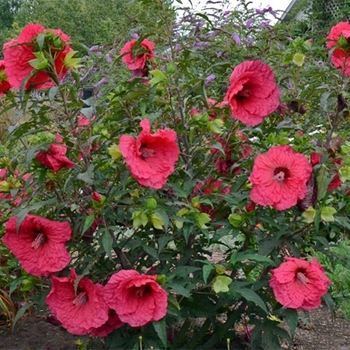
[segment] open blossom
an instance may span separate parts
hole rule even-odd
[[[134,270],[122,270],[112,275],[105,287],[104,295],[107,303],[111,309],[115,310],[121,321],[127,323],[133,327],[140,327],[152,321],[157,321],[161,319],[166,315],[168,302],[166,292],[156,281],[156,275],[142,275]]]
[[[70,256],[65,245],[71,238],[71,229],[68,222],[53,221],[39,216],[30,215],[26,215],[24,219],[21,223],[17,232],[17,216],[12,217],[5,225],[5,234],[3,238],[3,242],[17,258],[25,271],[36,276],[48,276],[52,273],[64,269],[70,261]]]
[[[11,88],[11,84],[9,83],[8,78],[5,72],[5,64],[6,64],[4,60],[0,60],[0,96],[1,96],[5,93]]]
[[[42,26],[38,24],[28,24],[22,31],[18,38],[5,43],[3,49],[4,59],[6,63],[5,72],[11,85],[17,89],[20,89],[22,83],[26,78],[30,77],[25,85],[25,89],[33,88],[34,89],[42,89],[50,87],[54,85],[50,75],[54,74],[61,81],[68,70],[64,62],[66,56],[72,49],[68,44],[70,38],[59,29],[46,29]],[[38,35],[44,35],[44,42],[42,47],[39,47],[38,40]]]
[[[268,65],[256,60],[243,62],[235,67],[230,77],[230,85],[224,100],[228,102],[231,108],[234,117],[249,126],[255,126],[261,123],[265,117],[275,111],[279,107],[280,91],[274,80],[274,74],[272,70]]]
[[[307,261],[291,257],[285,257],[286,261],[277,268],[271,270],[272,276],[269,282],[270,285],[278,302],[284,306],[289,308],[307,310],[315,309],[321,305],[321,297],[326,293],[331,282],[325,274],[324,270],[317,260]]]
[[[294,151],[290,146],[284,145],[272,147],[267,153],[257,156],[254,162],[253,169],[249,179],[252,184],[252,189],[249,197],[256,203],[262,205],[270,205],[279,210],[285,210],[297,204],[297,201],[305,197],[307,190],[307,183],[312,173],[312,167],[305,156]]]
[[[335,47],[334,51],[332,53],[331,60],[335,67],[342,71],[346,76],[350,76],[350,26],[349,22],[340,22],[332,27],[328,36],[327,37],[327,48],[331,49]]]
[[[131,70],[136,70],[145,68],[146,60],[154,60],[154,53],[153,49],[155,44],[147,39],[145,39],[140,43],[139,47],[134,47],[138,39],[133,39],[125,44],[123,48],[121,49],[120,54],[123,55],[122,60],[128,67]],[[136,51],[140,51],[139,53]]]
[[[78,284],[75,292],[74,282],[78,277],[74,269],[70,269],[70,277],[58,277],[54,275],[51,278],[52,288],[46,299],[46,303],[53,314],[70,333],[77,335],[84,335],[90,332],[95,333],[99,327],[108,322],[109,316],[109,309],[103,298],[104,287],[98,283],[94,284],[88,277],[82,277]]]
[[[140,124],[143,130],[136,139],[128,135],[122,135],[119,144],[120,151],[124,157],[132,175],[140,185],[157,189],[161,188],[165,183],[169,175],[174,172],[174,167],[179,155],[179,149],[176,140],[176,132],[172,130],[160,130],[152,134],[150,132],[150,123],[148,119],[143,119]]]
[[[66,157],[67,147],[63,144],[51,144],[48,151],[41,151],[36,155],[36,159],[45,166],[55,172],[59,171],[63,168],[72,168],[76,165],[70,160]]]

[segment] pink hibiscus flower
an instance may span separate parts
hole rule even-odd
[[[144,39],[136,49],[135,45],[138,40],[134,39],[125,44],[123,48],[121,49],[120,54],[124,56],[122,56],[122,61],[127,65],[130,70],[140,70],[144,68],[147,60],[154,60],[154,53],[153,49],[155,44],[147,39]]]
[[[330,49],[336,47],[331,56],[331,60],[335,67],[343,72],[346,76],[350,76],[350,26],[349,22],[340,22],[332,27],[328,36],[327,37],[327,48]]]
[[[5,72],[8,77],[9,83],[15,88],[19,89],[23,81],[27,78],[29,78],[24,88],[43,89],[55,85],[51,77],[54,75],[61,81],[68,70],[64,63],[65,56],[73,49],[67,44],[70,38],[60,30],[45,29],[44,27],[38,24],[28,24],[22,31],[18,38],[5,43],[3,49],[4,58],[6,63]],[[40,48],[37,40],[39,35],[44,35],[44,44]],[[38,68],[35,69],[31,64],[37,58]]]
[[[249,197],[256,203],[262,205],[270,205],[279,210],[284,210],[296,205],[298,200],[305,197],[307,190],[306,184],[312,173],[312,166],[304,155],[297,153],[290,146],[285,145],[272,147],[267,153],[259,155],[255,159],[252,172],[249,179],[252,184],[252,189]]]
[[[274,74],[271,68],[267,65],[257,60],[243,62],[235,67],[230,77],[230,85],[224,100],[228,102],[231,108],[234,117],[249,126],[254,126],[260,124],[264,119],[268,115],[275,111],[279,107],[280,92],[274,80]]]
[[[4,60],[0,60],[0,96],[4,95],[11,87],[11,85],[8,80],[8,78],[5,72],[5,62]]]
[[[167,293],[156,281],[156,275],[140,275],[136,270],[122,270],[112,275],[105,288],[105,299],[108,305],[111,309],[115,310],[121,321],[127,323],[133,327],[140,327],[152,321],[157,321],[161,319],[166,315],[167,309]]]
[[[37,154],[35,158],[41,163],[48,168],[55,172],[59,171],[63,168],[72,168],[76,165],[66,157],[67,148],[65,145],[55,144],[51,144],[48,151],[42,151]]]
[[[323,268],[316,259],[312,260],[311,262],[291,257],[285,257],[286,261],[277,268],[271,270],[272,276],[269,282],[270,285],[273,290],[275,297],[279,303],[288,308],[308,310],[315,309],[321,305],[321,296],[326,293],[331,282],[326,276]]]
[[[92,333],[107,322],[109,318],[109,309],[103,298],[104,287],[99,284],[94,284],[91,280],[86,277],[82,277],[78,284],[77,288],[75,293],[74,283],[78,276],[77,275],[74,268],[71,268],[69,277],[63,277],[51,276],[52,289],[46,298],[46,302],[49,308],[56,318],[61,322],[63,327],[72,334],[79,335],[87,334],[91,331]]]
[[[65,245],[71,238],[71,229],[68,222],[63,222],[53,221],[39,216],[27,215],[19,226],[18,232],[16,226],[17,216],[12,217],[6,224],[5,229],[5,234],[3,238],[3,242],[16,257],[26,272],[36,276],[49,276],[51,273],[59,271],[66,267],[70,261],[70,256]]]
[[[123,326],[124,324],[119,318],[119,317],[114,310],[110,309],[109,310],[109,316],[107,321],[101,326],[97,328],[90,328],[88,334],[92,337],[98,336],[102,337],[105,337],[114,330],[119,328]]]
[[[165,183],[169,175],[174,172],[174,167],[179,155],[179,149],[176,140],[176,132],[172,130],[160,130],[153,134],[150,133],[150,123],[148,119],[143,119],[140,124],[143,130],[136,139],[128,135],[122,135],[119,144],[120,151],[124,157],[132,175],[140,185],[157,189],[161,188]]]

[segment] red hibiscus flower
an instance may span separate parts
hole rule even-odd
[[[101,326],[97,328],[90,328],[89,331],[89,335],[92,337],[98,336],[103,337],[105,337],[114,330],[119,328],[123,326],[124,324],[119,318],[119,317],[114,310],[110,309],[109,312],[109,316],[107,321]]]
[[[55,172],[59,171],[63,168],[72,168],[76,165],[66,157],[67,147],[64,145],[55,144],[51,144],[48,151],[42,151],[37,154],[36,159],[45,166]]]
[[[124,135],[121,136],[119,144],[120,151],[124,157],[132,175],[140,185],[157,189],[161,188],[165,183],[168,176],[174,172],[174,167],[179,155],[179,149],[176,140],[176,132],[172,130],[160,130],[153,134],[150,133],[150,123],[148,119],[143,119],[140,124],[143,129],[136,140],[132,136]]]
[[[270,205],[279,210],[284,210],[296,205],[298,200],[305,197],[307,189],[306,185],[312,173],[312,166],[304,155],[297,153],[290,146],[285,145],[272,147],[267,153],[259,155],[255,159],[252,172],[249,179],[252,184],[252,189],[249,197],[256,203],[262,205]]]
[[[45,29],[44,27],[38,24],[28,24],[22,31],[18,38],[5,43],[3,52],[6,65],[5,72],[8,77],[9,83],[15,88],[20,89],[22,82],[28,78],[25,88],[42,89],[50,87],[54,85],[52,76],[56,76],[61,81],[68,70],[63,61],[68,53],[73,49],[67,44],[70,38],[60,30]],[[41,47],[39,46],[38,39],[39,34],[44,36],[44,41]]]
[[[6,224],[5,229],[5,234],[3,238],[4,243],[17,258],[26,272],[36,276],[49,276],[51,273],[59,271],[66,267],[70,261],[70,256],[65,245],[71,238],[71,229],[68,222],[63,222],[53,221],[39,216],[27,215],[20,225],[18,231],[16,226],[17,216],[12,217]]]
[[[112,275],[105,288],[105,299],[108,305],[111,309],[115,310],[121,321],[127,323],[133,327],[140,327],[152,321],[157,321],[161,319],[166,315],[167,309],[167,293],[156,281],[156,275],[140,275],[136,270],[122,270]]]
[[[233,71],[230,77],[230,85],[224,100],[229,102],[234,117],[249,126],[254,126],[260,124],[266,116],[275,111],[279,107],[280,91],[274,81],[274,74],[272,70],[268,65],[256,60],[252,61],[246,61],[236,66]]]
[[[279,303],[288,308],[308,310],[314,309],[320,306],[321,302],[321,296],[326,293],[331,282],[325,274],[323,268],[316,259],[315,259],[310,262],[295,258],[285,257],[286,262],[282,263],[278,268],[271,270],[272,276],[269,283],[274,293],[275,297]]]
[[[5,62],[4,60],[0,60],[0,96],[1,96],[5,93],[11,88],[11,84],[9,83],[8,78],[5,72]]]
[[[104,288],[101,284],[94,284],[91,280],[86,277],[82,277],[78,284],[75,292],[74,282],[78,277],[74,269],[70,269],[70,277],[58,277],[54,275],[51,277],[52,289],[46,298],[46,302],[49,308],[54,315],[70,333],[77,335],[82,335],[94,332],[108,321],[109,317],[109,309],[104,300],[103,294]]]
[[[153,49],[155,44],[147,39],[144,39],[137,48],[135,47],[136,39],[133,39],[125,44],[125,46],[121,49],[120,54],[123,55],[122,60],[128,67],[131,70],[140,70],[144,68],[147,60],[154,60],[154,53]]]
[[[347,22],[340,22],[331,28],[331,30],[327,38],[327,48],[330,49],[336,46],[331,56],[331,60],[335,67],[343,72],[346,76],[350,76],[350,24]]]

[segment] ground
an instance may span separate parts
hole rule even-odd
[[[43,315],[27,315],[20,319],[13,333],[8,335],[5,325],[0,325],[0,350],[77,350],[78,346],[76,342],[82,337],[76,337],[68,333],[61,327],[53,324],[47,321],[47,316]],[[350,321],[342,318],[338,317],[333,320],[328,309],[324,306],[310,312],[310,323],[302,327],[297,329],[293,345],[282,344],[282,349],[291,350],[350,350]],[[97,339],[90,344],[90,348],[96,350],[103,349],[103,343]],[[270,350],[276,349],[266,349]]]

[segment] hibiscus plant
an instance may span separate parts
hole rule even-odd
[[[292,342],[298,319],[298,310],[309,310],[319,307],[323,301],[332,306],[327,272],[310,252],[332,253],[328,245],[345,237],[350,225],[347,214],[350,208],[350,154],[348,95],[350,64],[350,24],[343,22],[329,29],[329,36],[320,42],[294,34],[292,27],[271,23],[271,16],[279,17],[271,8],[254,10],[241,1],[236,9],[216,8],[200,13],[186,9],[178,9],[177,21],[161,0],[151,1],[163,15],[149,28],[133,28],[123,42],[86,48],[86,54],[78,59],[68,34],[57,28],[46,28],[40,24],[28,24],[18,36],[4,45],[0,71],[1,107],[6,127],[0,148],[1,251],[8,249],[7,265],[15,255],[16,277],[21,278],[19,267],[42,282],[41,290],[34,289],[24,308],[42,302],[67,331],[78,336],[103,337],[106,349],[158,348],[163,349],[192,349],[235,348],[234,342],[266,349],[279,348],[281,339]],[[285,318],[287,326],[280,325]]]

